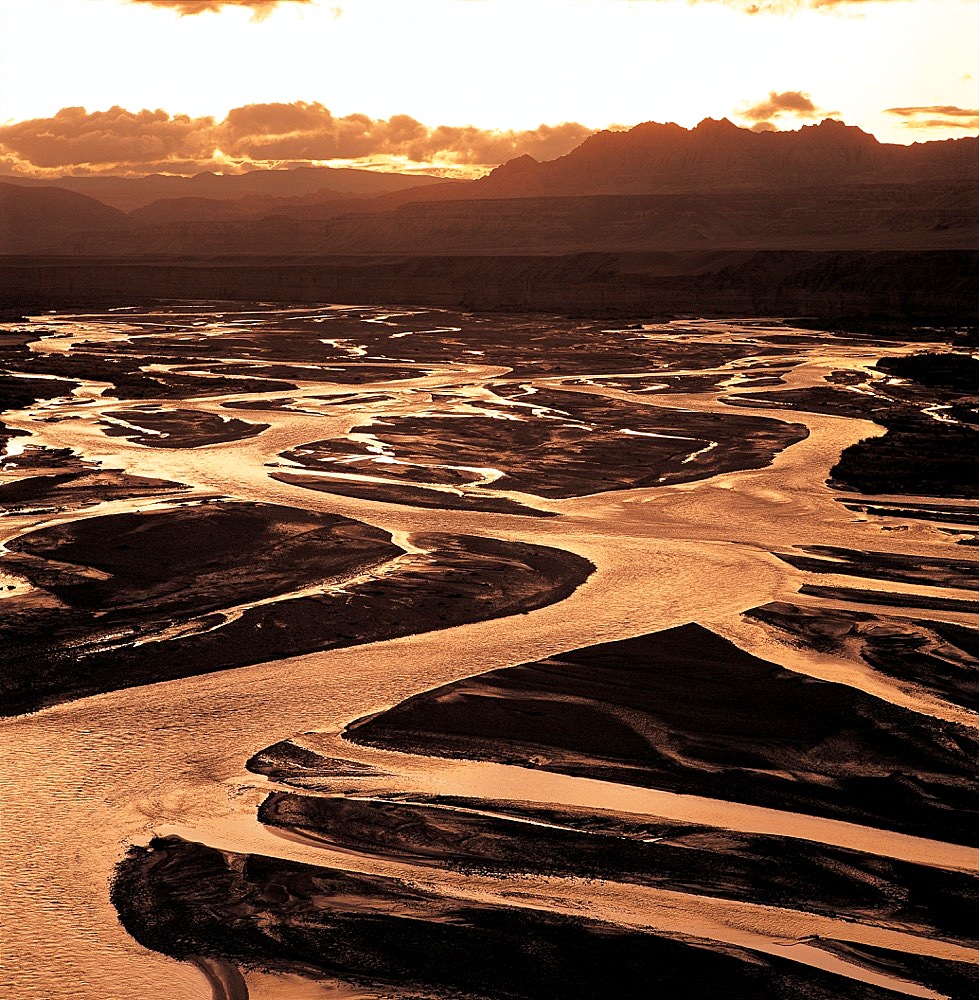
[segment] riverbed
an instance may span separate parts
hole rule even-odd
[[[796,673],[848,686],[907,712],[975,731],[979,715],[953,699],[885,675],[858,658],[804,648],[743,613],[775,601],[819,609],[824,598],[799,593],[803,584],[862,581],[799,570],[774,554],[816,545],[904,555],[921,560],[969,555],[943,523],[868,515],[847,507],[848,494],[825,483],[843,448],[884,431],[868,419],[725,403],[727,397],[762,383],[795,390],[822,385],[835,371],[855,372],[857,389],[873,393],[875,360],[913,348],[798,330],[788,321],[679,321],[612,327],[598,323],[403,310],[255,307],[243,310],[196,304],[89,315],[35,316],[34,355],[125,358],[133,372],[198,380],[191,390],[138,397],[146,423],[125,393],[79,371],[77,389],[2,418],[27,435],[11,439],[4,483],[40,474],[30,459],[65,449],[79,466],[183,485],[184,490],[73,505],[45,499],[8,508],[0,522],[3,543],[53,525],[216,500],[277,505],[350,518],[383,530],[406,551],[426,531],[556,548],[587,559],[595,569],[567,598],[525,613],[100,693],[2,721],[5,964],[15,998],[199,998],[222,994],[200,967],[141,947],[123,928],[108,895],[113,872],[129,847],[169,833],[222,849],[336,866],[336,855],[276,835],[257,821],[256,808],[275,783],[244,768],[247,759],[267,746],[306,733],[337,734],[350,722],[451,681],[568,651],[696,622],[756,656]],[[946,994],[808,947],[811,936],[829,937],[977,965],[979,948],[855,922],[701,897],[560,878],[520,886],[533,906],[778,953],[847,978],[920,997]],[[499,774],[423,757],[400,763],[384,752],[343,744],[345,757],[377,765],[426,792],[570,804],[794,837],[979,873],[976,847],[938,842],[748,805],[569,778]],[[876,591],[912,595],[907,610],[843,600],[850,611],[976,625],[974,595],[957,587],[874,581]],[[395,874],[438,892],[501,898],[507,885],[358,855],[345,861],[353,871]],[[397,993],[266,970],[245,971],[255,998],[369,997]],[[553,517],[491,512],[388,501],[384,489],[403,482],[473,500],[502,499]],[[331,476],[371,487],[375,500],[329,493]],[[492,420],[537,437],[508,437],[514,453],[495,452]],[[577,400],[622,404],[622,417],[575,410]],[[949,611],[914,609],[914,595],[958,599]],[[671,427],[633,427],[641,408],[656,407]],[[729,415],[760,422],[757,442],[749,425],[725,426]],[[661,483],[635,486],[638,464]],[[714,438],[704,438],[706,416],[720,416]],[[307,489],[295,477],[312,475],[327,486]],[[287,383],[236,385],[242,377]],[[366,787],[345,778],[337,792]],[[199,415],[173,424],[173,411]]]

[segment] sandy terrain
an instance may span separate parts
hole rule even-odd
[[[9,712],[0,730],[11,780],[2,846],[20,862],[3,873],[15,996],[57,1000],[427,996],[569,996],[647,995],[652,982],[673,997],[965,997],[976,991],[975,694],[974,505],[955,491],[953,466],[903,494],[855,493],[830,469],[855,441],[871,456],[886,430],[935,427],[972,441],[973,400],[957,381],[963,363],[903,360],[948,349],[952,331],[824,331],[782,320],[609,320],[401,308],[196,304],[65,314],[12,324],[0,357],[10,378],[50,392],[10,400],[2,421],[14,434],[0,456],[0,591]],[[908,462],[927,461],[937,439],[925,432]]]

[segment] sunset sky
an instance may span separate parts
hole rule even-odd
[[[595,129],[672,120],[689,128],[705,117],[727,117],[744,126],[791,129],[831,115],[873,133],[882,141],[904,143],[979,133],[979,4],[969,0],[446,0],[0,0],[0,173],[188,173],[304,163],[424,164],[475,172],[527,151],[541,160],[564,154]]]

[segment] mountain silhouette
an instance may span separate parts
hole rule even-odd
[[[155,174],[139,177],[95,176],[65,177],[52,180],[21,177],[0,177],[0,181],[28,187],[59,187],[92,197],[106,204],[127,212],[163,199],[192,198],[231,200],[245,197],[290,198],[310,196],[326,189],[333,193],[346,195],[375,196],[408,188],[432,185],[452,187],[451,182],[424,175],[390,173],[349,168],[300,167],[292,169],[255,170],[240,174],[218,174],[208,171],[189,177]]]
[[[675,124],[643,123],[627,131],[599,131],[563,157],[541,163],[525,155],[502,164],[485,177],[464,186],[410,190],[391,197],[391,201],[491,198],[700,193],[794,189],[850,184],[900,184],[979,179],[979,137],[906,145],[880,144],[874,136],[832,118],[793,132],[756,132],[738,127],[726,119],[706,119],[690,131]]]
[[[437,179],[324,168],[303,168],[232,175],[201,174],[194,177],[64,178],[62,187],[106,192],[111,208],[51,186],[8,186],[0,237],[0,252],[98,255],[207,254],[386,254],[652,252],[683,250],[935,250],[975,248],[979,243],[979,137],[901,146],[882,144],[866,132],[831,119],[793,132],[755,132],[709,118],[690,131],[674,124],[645,123],[628,131],[595,133],[566,156],[541,163],[526,155],[506,162],[479,180],[442,182]]]
[[[53,247],[70,251],[75,238],[95,232],[107,235],[127,233],[136,228],[136,223],[128,215],[93,198],[60,188],[27,188],[0,182],[0,253],[33,253]]]

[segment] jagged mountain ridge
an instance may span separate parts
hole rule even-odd
[[[526,155],[506,162],[485,177],[453,190],[441,186],[389,196],[391,201],[491,198],[701,193],[802,188],[844,184],[901,184],[942,181],[979,180],[979,137],[901,145],[885,144],[858,128],[833,119],[792,132],[756,132],[736,126],[729,121],[706,119],[690,131],[672,123],[645,122],[627,131],[594,133],[566,156],[541,163]]]
[[[171,178],[223,191],[220,199],[194,196],[158,200],[123,217],[99,215],[93,204],[83,213],[65,210],[61,236],[54,221],[69,192],[46,188],[52,202],[47,225],[23,227],[0,221],[0,252],[102,254],[514,253],[633,252],[688,249],[909,250],[979,247],[979,137],[903,146],[885,145],[863,131],[832,120],[794,132],[761,134],[710,119],[691,130],[648,122],[627,132],[597,132],[565,157],[540,163],[527,156],[512,160],[478,181],[429,184],[371,197],[322,188],[284,197],[252,193],[230,199],[222,182],[300,186],[322,180],[322,173],[295,171],[298,177]],[[6,186],[10,189],[41,199],[40,188]]]

